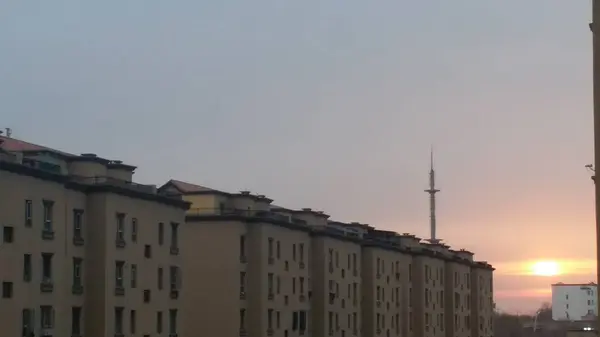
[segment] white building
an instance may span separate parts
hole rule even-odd
[[[597,300],[597,286],[595,283],[581,284],[572,284],[558,283],[552,285],[552,316],[553,320],[564,321],[582,321],[595,319],[598,313]]]

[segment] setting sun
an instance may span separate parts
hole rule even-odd
[[[558,263],[554,261],[538,261],[540,262],[536,262],[531,266],[531,270],[533,275],[542,276],[555,276],[560,274],[560,269]]]

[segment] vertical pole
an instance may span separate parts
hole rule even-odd
[[[600,19],[600,0],[592,0],[592,22],[590,26],[593,38],[593,114],[594,136],[594,169],[600,168],[600,49],[600,42],[597,35],[600,31],[596,26]],[[594,172],[595,202],[596,245],[596,262],[597,278],[600,277],[600,252],[600,185],[596,181]],[[598,298],[596,303],[600,303],[600,292],[597,292]],[[596,329],[600,328],[600,320],[598,320]]]

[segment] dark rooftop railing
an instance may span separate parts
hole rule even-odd
[[[87,177],[77,176],[73,175],[69,177],[71,181],[82,184],[89,185],[107,185],[119,187],[133,190],[150,194],[157,194],[157,189],[155,185],[146,185],[105,176]]]
[[[190,208],[187,213],[188,216],[230,216],[253,217],[261,218],[290,223],[298,225],[307,225],[306,221],[282,213],[269,210],[261,210],[241,209],[224,207],[226,208]]]

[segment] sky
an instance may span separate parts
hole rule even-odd
[[[495,282],[496,302],[503,311],[530,312],[548,299],[551,282],[588,282],[595,279],[593,185],[584,166],[593,161],[590,1],[540,0],[319,1],[243,0],[202,1],[116,0],[94,1],[4,1],[0,3],[0,127],[12,127],[14,137],[75,153],[91,152],[139,166],[136,176],[137,182],[160,184],[174,178],[233,192],[246,189],[274,198],[280,206],[325,210],[334,220],[363,222],[385,229],[428,236],[427,178],[430,147],[434,146],[438,188],[438,233],[449,245],[474,251],[477,258],[496,265]],[[527,275],[528,265],[537,260],[558,260],[565,275],[549,278]]]

